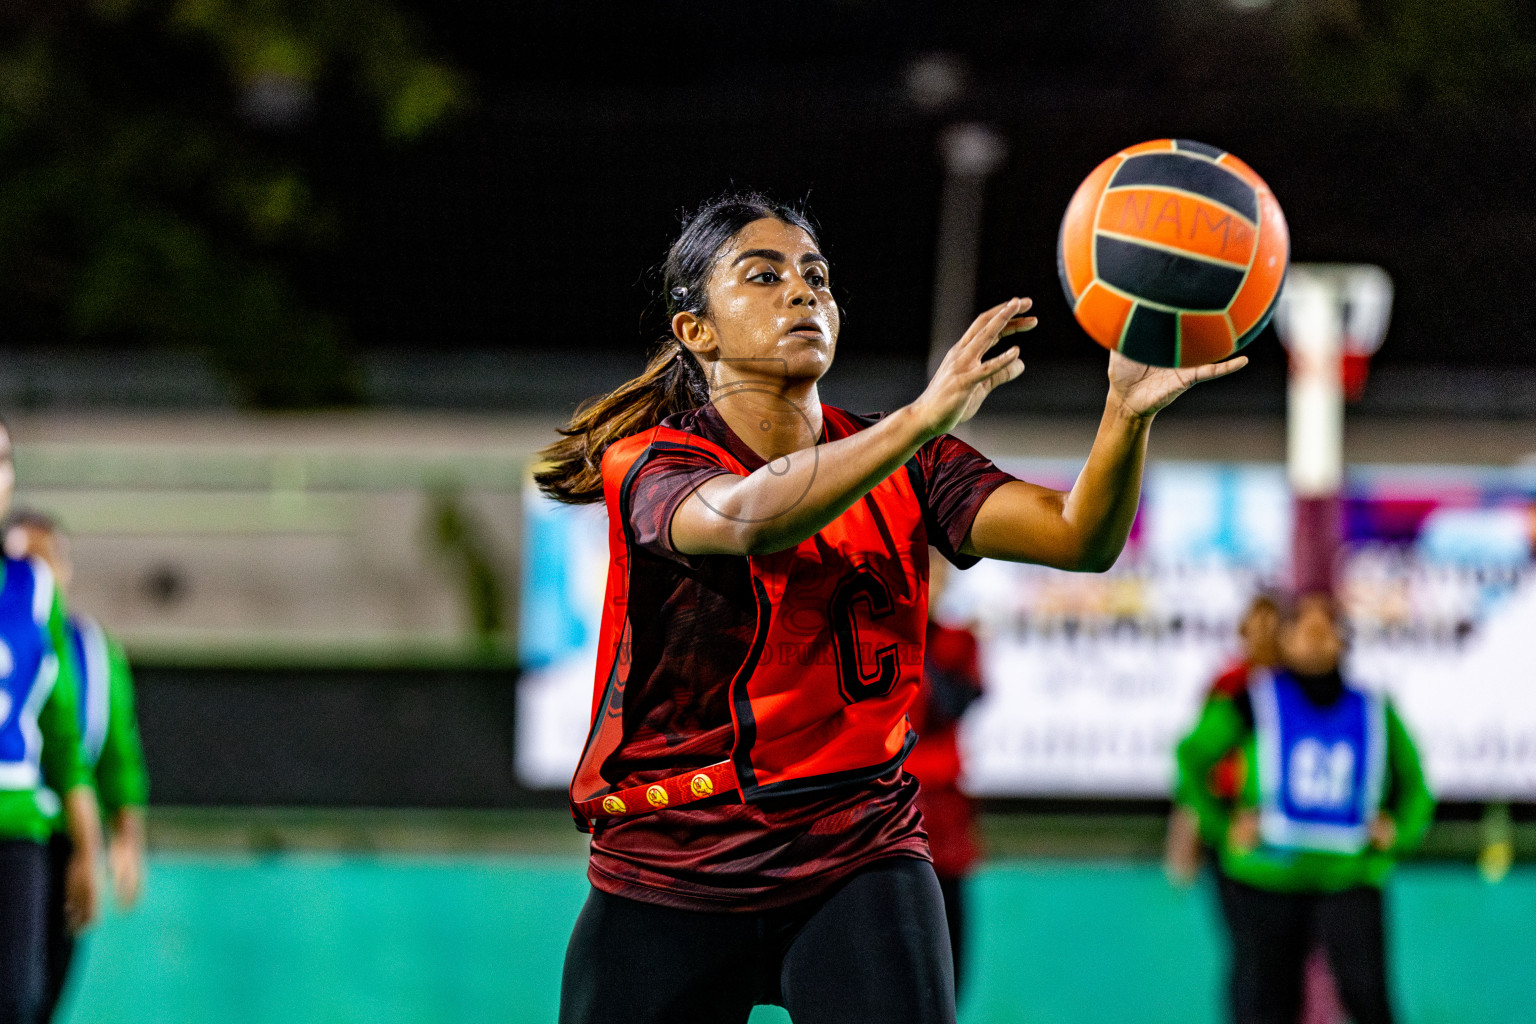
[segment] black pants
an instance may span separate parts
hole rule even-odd
[[[68,924],[65,912],[66,881],[68,866],[74,850],[73,842],[66,833],[56,832],[51,839],[48,848],[49,872],[44,996],[39,1021],[46,1022],[52,1020],[62,995],[75,950],[76,938]]]
[[[0,1024],[40,1024],[44,997],[48,871],[47,850],[42,843],[24,840],[0,840]]]
[[[950,939],[957,1002],[963,987],[964,934],[966,925],[966,910],[965,879],[960,876],[948,876],[940,875],[938,879],[943,899],[948,932]]]
[[[942,897],[931,863],[897,856],[869,865],[824,898],[776,910],[753,913],[716,913],[675,910],[592,891],[576,923],[566,955],[559,1020],[562,1024],[742,1024],[760,1002],[784,1006],[797,1024],[954,1024],[955,1008],[951,955]]]
[[[1260,889],[1220,877],[1219,890],[1231,940],[1230,1006],[1233,1024],[1295,1024],[1303,1001],[1304,962],[1313,947],[1323,947],[1343,1004],[1355,1024],[1393,1024],[1388,992],[1383,898],[1380,890],[1369,885],[1333,893],[1284,893]]]

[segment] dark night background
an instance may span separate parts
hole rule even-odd
[[[989,122],[1007,135],[1013,152],[989,190],[978,305],[1022,291],[1037,298],[1043,326],[1029,343],[1040,359],[1097,358],[1073,324],[1054,274],[1054,237],[1061,212],[1080,178],[1112,151],[1148,137],[1191,136],[1235,151],[1262,173],[1282,201],[1292,229],[1295,259],[1381,262],[1398,280],[1398,302],[1383,362],[1529,364],[1536,229],[1530,162],[1536,148],[1529,102],[1491,96],[1449,102],[1412,94],[1388,109],[1359,107],[1346,95],[1308,95],[1279,31],[1210,4],[1210,24],[1189,24],[1156,4],[1099,3],[783,4],[772,7],[580,4],[518,9],[489,3],[422,6],[432,36],[472,74],[477,109],[433,146],[363,161],[337,138],[316,143],[356,232],[316,285],[335,296],[366,345],[631,349],[647,340],[636,320],[649,295],[641,272],[660,258],[682,208],[733,184],[809,198],[836,264],[837,285],[849,315],[843,350],[920,357],[925,353],[940,169],[935,135],[951,119]],[[954,54],[971,75],[962,96],[939,112],[912,103],[903,79],[925,53]]]
[[[988,187],[977,307],[1020,292],[1034,296],[1043,323],[1025,347],[1034,368],[1094,363],[1101,357],[1073,323],[1055,276],[1057,222],[1074,187],[1096,163],[1123,146],[1160,135],[1196,138],[1236,152],[1268,179],[1290,221],[1295,259],[1380,262],[1398,283],[1392,328],[1377,370],[1432,368],[1428,380],[1460,380],[1461,412],[1480,413],[1480,387],[1520,391],[1536,357],[1526,333],[1536,304],[1529,268],[1536,254],[1530,163],[1536,144],[1536,40],[1529,3],[1407,0],[1283,0],[1248,11],[1226,0],[879,3],[840,0],[772,5],[434,2],[387,8],[409,25],[411,49],[453,70],[457,92],[452,108],[407,138],[382,135],[346,44],[305,73],[314,97],[300,114],[272,124],[241,116],[241,63],[203,36],[168,30],[170,5],[125,1],[126,17],[104,21],[80,12],[10,18],[12,43],[44,24],[97,106],[159,105],[207,131],[238,161],[294,168],[306,199],[280,231],[254,232],[191,202],[196,229],[277,281],[268,301],[309,320],[263,332],[113,315],[82,318],[68,288],[4,286],[13,350],[149,352],[203,347],[238,382],[245,405],[390,404],[356,369],[372,359],[431,373],[459,359],[496,356],[486,367],[517,367],[523,359],[618,356],[628,370],[657,331],[648,269],[658,263],[685,207],[733,186],[804,198],[821,225],[847,319],[841,356],[919,363],[926,350],[941,169],[936,140],[945,125],[972,120],[1000,130],[1011,153]],[[1249,385],[1278,402],[1283,356],[1269,334],[1256,345]],[[424,402],[497,404],[495,391],[459,396],[447,384]],[[155,200],[185,211],[192,190],[161,187]],[[26,276],[25,246],[8,258],[11,281]],[[98,224],[79,229],[85,247],[107,232]],[[55,258],[61,280],[74,272],[68,252]],[[534,400],[509,390],[504,403]]]

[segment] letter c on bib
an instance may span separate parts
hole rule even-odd
[[[832,627],[839,687],[847,703],[889,695],[901,677],[896,644],[885,644],[872,650],[873,670],[867,670],[863,654],[870,644],[861,642],[854,610],[855,601],[866,605],[870,620],[879,620],[892,613],[895,608],[890,588],[883,578],[869,566],[861,566],[839,584],[831,599],[829,614]]]

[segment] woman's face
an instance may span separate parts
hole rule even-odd
[[[1269,605],[1257,605],[1248,612],[1241,625],[1240,632],[1249,660],[1258,664],[1269,665],[1278,661],[1278,636],[1280,623],[1278,611]]]
[[[1315,599],[1303,599],[1295,618],[1282,627],[1280,636],[1282,652],[1288,665],[1299,672],[1316,675],[1330,671],[1338,666],[1343,650],[1343,641],[1329,605],[1323,601]]]
[[[828,264],[804,230],[770,217],[746,224],[720,255],[707,285],[706,314],[679,313],[672,321],[676,336],[699,357],[713,388],[741,379],[819,379],[832,364],[839,327],[839,312],[831,294]]]
[[[5,556],[15,559],[34,557],[41,558],[49,567],[60,590],[67,591],[72,581],[72,561],[69,555],[67,539],[62,535],[34,525],[15,525],[5,534],[3,544]]]

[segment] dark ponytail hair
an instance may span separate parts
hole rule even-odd
[[[697,360],[669,330],[659,343],[641,374],[615,390],[582,402],[567,425],[558,430],[563,437],[541,451],[534,481],[546,495],[568,504],[588,504],[603,500],[600,461],[609,444],[652,427],[674,414],[709,403],[709,385]],[[686,219],[661,268],[663,299],[668,323],[681,311],[707,316],[706,289],[712,270],[726,246],[747,224],[770,217],[802,229],[815,241],[816,231],[803,210],[776,202],[757,192],[723,195],[705,203]]]

